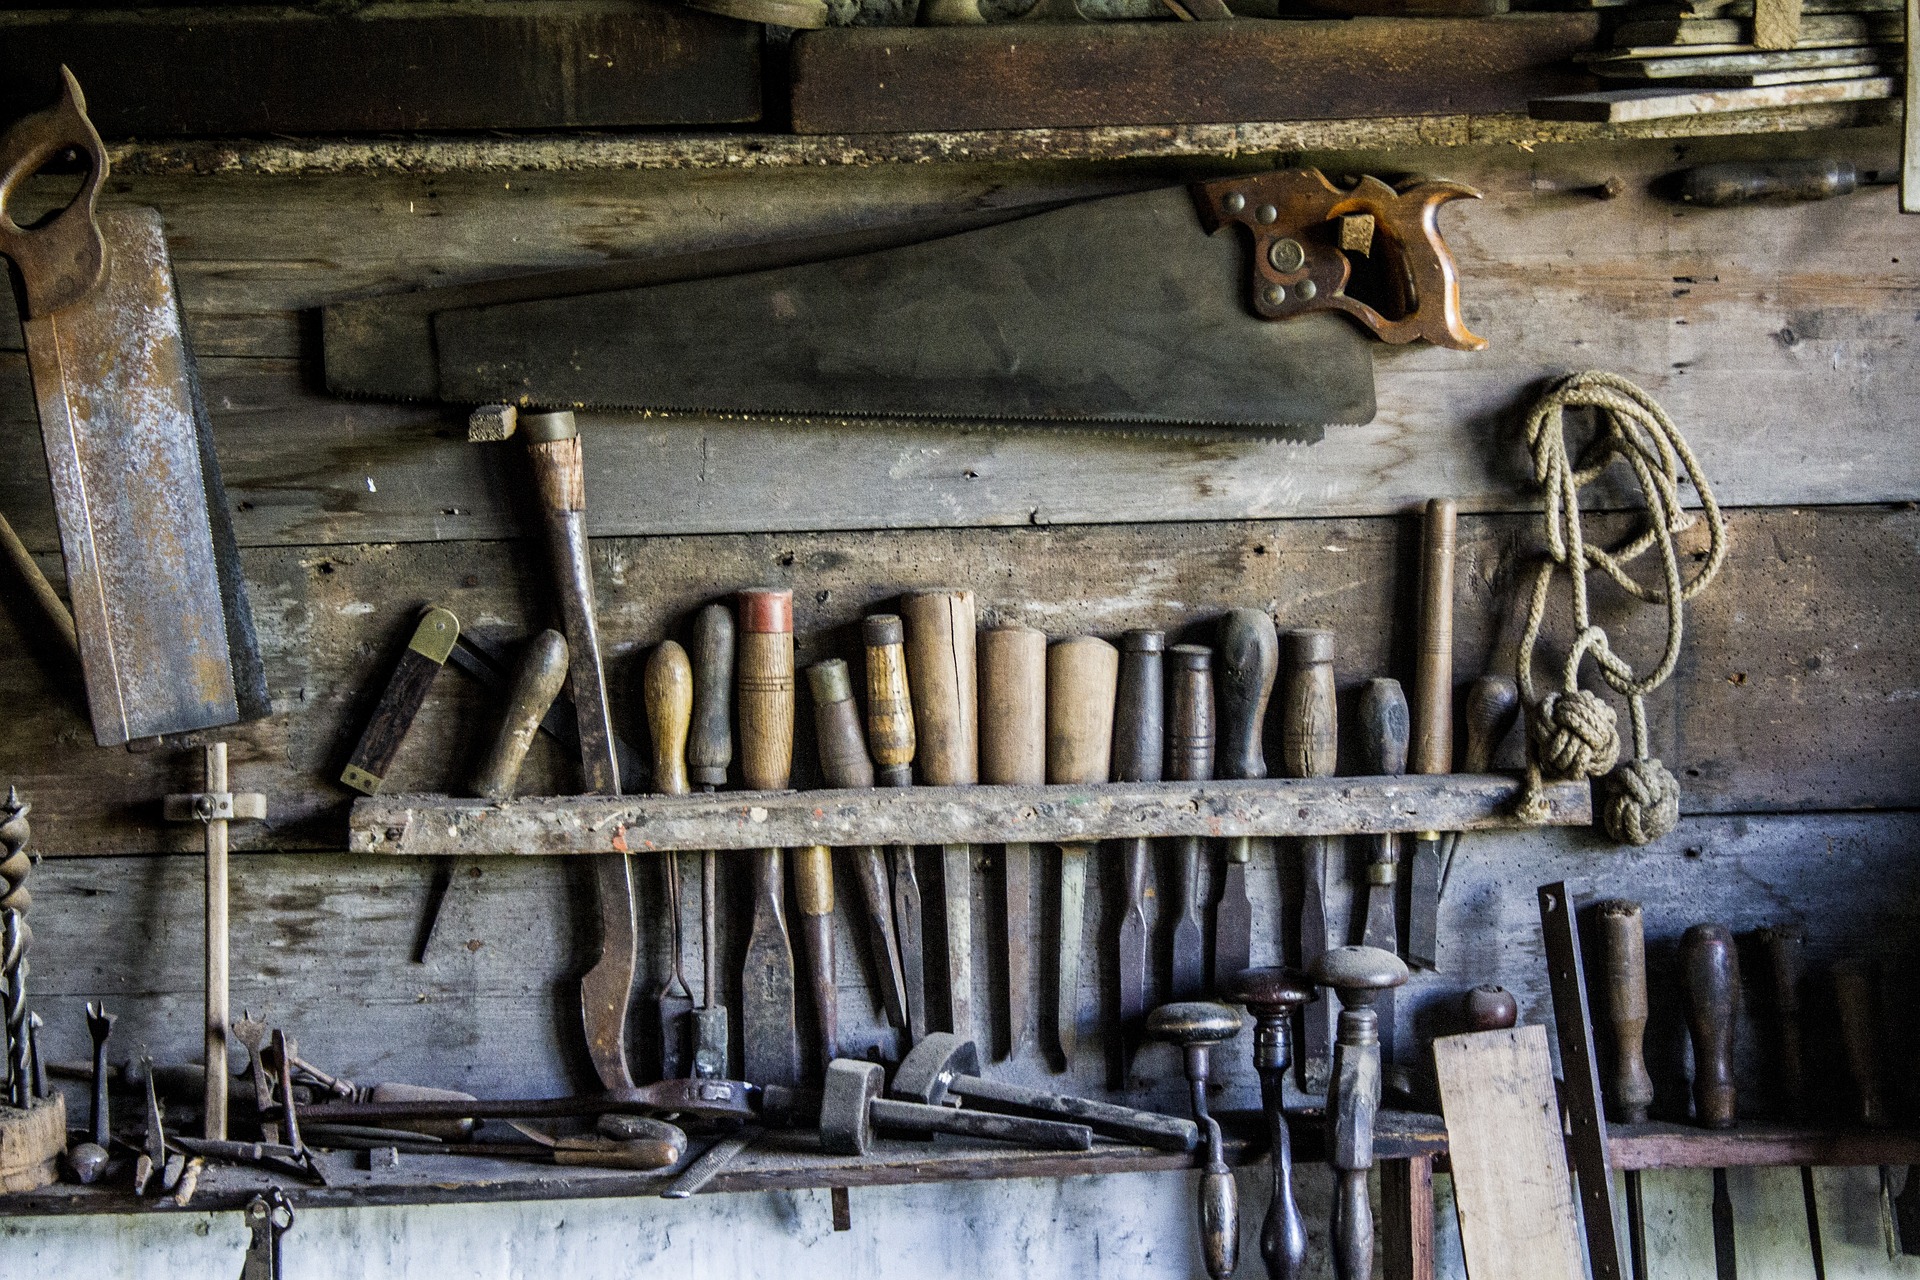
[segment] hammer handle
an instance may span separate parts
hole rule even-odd
[[[1618,1119],[1626,1123],[1645,1123],[1653,1097],[1653,1087],[1644,1061],[1644,1038],[1648,1012],[1643,915],[1640,904],[1622,899],[1599,903],[1595,909],[1601,960],[1600,976],[1605,1008],[1612,1032],[1614,1055],[1605,1083]]]
[[[929,1105],[920,1103],[880,1098],[869,1103],[871,1123],[876,1127],[893,1128],[919,1133],[937,1133],[990,1138],[1038,1150],[1085,1151],[1092,1147],[1092,1130],[1086,1125]]]
[[[1696,1122],[1707,1128],[1730,1128],[1737,1122],[1737,1110],[1732,1065],[1734,1027],[1739,995],[1737,963],[1731,930],[1720,924],[1700,924],[1690,927],[1681,938],[1680,956],[1688,1022],[1695,1058],[1694,1098]]]
[[[710,789],[725,786],[733,757],[732,702],[736,646],[736,630],[733,615],[725,605],[713,602],[697,612],[690,628],[690,657],[693,674],[693,717],[687,751],[691,784]]]
[[[585,527],[584,469],[581,442],[576,433],[528,442],[528,452],[534,485],[548,528],[548,541],[569,650],[571,695],[576,709],[586,789],[591,794],[620,795],[620,784],[596,616],[594,592]]]
[[[901,610],[906,629],[906,661],[912,696],[918,763],[922,780],[929,785],[969,785],[978,782],[977,685],[974,595],[969,590],[915,593],[903,598]]]
[[[1425,506],[1418,637],[1412,707],[1411,771],[1419,776],[1451,773],[1452,743],[1452,661],[1454,572],[1457,531],[1457,506],[1451,499],[1432,499]]]

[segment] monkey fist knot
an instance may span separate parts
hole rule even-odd
[[[1606,794],[1602,811],[1602,823],[1609,836],[1617,842],[1644,845],[1665,836],[1676,828],[1679,817],[1679,785],[1669,770],[1658,759],[1633,759],[1609,774],[1604,785]]]
[[[1540,703],[1537,715],[1530,719],[1538,758],[1543,768],[1553,776],[1573,779],[1602,776],[1612,769],[1618,758],[1620,746],[1616,714],[1599,695],[1585,689],[1547,695]]]

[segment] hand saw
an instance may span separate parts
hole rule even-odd
[[[330,306],[324,322],[328,384],[337,394],[653,412],[791,417],[931,417],[995,422],[1215,428],[1312,440],[1326,424],[1365,424],[1375,412],[1368,330],[1390,343],[1419,338],[1468,349],[1485,345],[1461,323],[1457,273],[1434,220],[1439,203],[1478,194],[1454,183],[1422,182],[1395,189],[1369,177],[1344,190],[1310,169],[1269,173],[1093,200],[921,241],[832,257],[811,241],[784,264],[768,245],[741,252],[738,270],[707,254],[703,279],[667,263],[648,284],[587,291],[578,271],[556,276],[546,297],[537,276],[516,280],[506,300],[475,299],[472,288],[418,292]],[[1212,234],[1229,223],[1245,227],[1246,237]],[[1350,297],[1350,286],[1365,282],[1373,299]],[[432,341],[416,340],[423,317]]]
[[[20,120],[0,139],[0,253],[12,262],[29,366],[45,447],[94,732],[100,745],[223,725],[267,714],[267,694],[204,406],[187,345],[159,213],[137,208],[95,214],[95,201],[107,173],[106,155],[73,75],[63,67],[64,94],[55,106]],[[6,206],[45,163],[71,149],[88,161],[88,178],[72,202],[30,227],[18,226]]]

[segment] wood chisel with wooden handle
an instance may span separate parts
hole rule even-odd
[[[1799,1125],[1808,1121],[1804,1033],[1800,995],[1805,975],[1805,930],[1797,922],[1761,928],[1755,935],[1763,954],[1765,971],[1769,976],[1778,1047],[1775,1057],[1779,1067],[1781,1088],[1790,1120]],[[1799,1165],[1803,1205],[1815,1280],[1826,1280],[1824,1249],[1812,1166]]]
[[[658,645],[649,657],[644,673],[643,700],[653,748],[652,772],[655,791],[667,795],[687,795],[690,788],[685,758],[692,712],[692,665],[683,647],[669,639]],[[669,1080],[685,1075],[687,1023],[695,1004],[682,972],[681,881],[679,852],[671,850],[661,855],[664,909],[669,927],[669,972],[655,998],[660,1038],[661,1078]]]
[[[1886,1128],[1890,1122],[1881,1082],[1880,1041],[1874,986],[1868,965],[1850,957],[1834,964],[1831,974],[1833,999],[1847,1076],[1858,1122],[1870,1129]],[[1879,1207],[1883,1240],[1890,1261],[1901,1253],[1898,1227],[1895,1216],[1891,1165],[1878,1166],[1880,1190]]]
[[[1594,905],[1600,975],[1612,1043],[1612,1061],[1604,1079],[1608,1110],[1620,1123],[1645,1124],[1655,1092],[1644,1059],[1644,1039],[1648,1013],[1643,912],[1638,902],[1611,899]],[[1648,1273],[1641,1172],[1631,1168],[1624,1173],[1628,1218],[1628,1239],[1633,1280],[1646,1280]]]
[[[884,614],[867,617],[863,625],[867,683],[868,743],[876,768],[876,781],[883,787],[911,786],[916,739],[904,647],[904,625],[897,615]],[[925,979],[923,907],[914,845],[890,846],[894,923],[899,946],[909,1040],[917,1044],[929,1030]]]
[[[1005,625],[984,630],[978,637],[981,780],[990,785],[1038,786],[1047,782],[1047,640],[1043,631],[1023,626]],[[1033,910],[1034,882],[1032,845],[1016,841],[1003,846],[1006,935],[1008,1041],[1004,1057],[1016,1057],[1034,1035],[1034,954],[1038,949]]]
[[[1103,784],[1110,780],[1114,712],[1120,653],[1108,642],[1087,635],[1059,641],[1048,650],[1046,681],[1046,783],[1053,785]],[[1077,843],[1060,845],[1059,924],[1056,976],[1055,1025],[1060,1070],[1069,1069],[1078,1042],[1079,1000],[1087,870],[1092,844]]]
[[[816,844],[797,848],[794,854],[794,883],[800,935],[823,1064],[840,1057],[836,960],[833,935],[834,890],[831,848]],[[815,708],[816,741],[822,773],[829,786],[872,786],[872,773],[845,663],[837,659],[810,666],[807,674]],[[885,940],[875,938],[876,951],[882,949]]]
[[[1695,1123],[1710,1129],[1728,1129],[1737,1122],[1737,1107],[1733,1071],[1734,1037],[1740,995],[1738,963],[1731,931],[1721,924],[1696,924],[1683,933],[1679,954],[1689,1033],[1693,1049],[1694,1071],[1693,1090]],[[1737,1280],[1737,1262],[1733,1215],[1726,1169],[1714,1168],[1712,1219],[1717,1280]]]
[[[901,615],[905,623],[907,672],[910,680],[921,782],[937,786],[967,786],[978,782],[977,681],[974,595],[969,590],[917,592],[901,598]],[[941,846],[947,988],[946,1029],[965,1039],[974,1039],[971,881],[975,853],[973,845],[954,843]]]
[[[343,784],[370,795],[377,794],[414,720],[443,667],[459,633],[459,620],[445,607],[433,606],[424,611],[341,775]]]
[[[690,783],[708,794],[725,785],[733,756],[732,701],[735,660],[735,623],[726,605],[712,602],[696,612],[689,631],[693,710],[687,749]],[[702,955],[702,1000],[695,1012],[694,1075],[704,1079],[727,1078],[730,1064],[729,1012],[721,995],[721,972],[718,962],[718,855],[712,849],[701,851]]]
[[[1425,776],[1451,773],[1453,736],[1452,705],[1453,582],[1458,509],[1451,499],[1432,499],[1427,504],[1424,515],[1416,662],[1411,702],[1412,732],[1409,766],[1412,774]],[[1437,930],[1444,858],[1442,832],[1426,831],[1416,834],[1411,865],[1407,959],[1415,966],[1437,970]]]
[[[818,754],[824,780],[829,787],[839,789],[871,789],[875,784],[875,774],[846,662],[836,659],[809,667],[809,682],[814,702]],[[881,1008],[889,1023],[905,1033],[908,1027],[904,980],[895,926],[886,858],[880,846],[861,846],[851,851],[877,974]]]
[[[1164,751],[1164,632],[1134,629],[1123,636],[1116,696],[1113,773],[1116,782],[1156,782],[1162,780]],[[1117,932],[1118,989],[1117,1024],[1109,1046],[1110,1088],[1124,1089],[1130,1067],[1131,1049],[1146,1012],[1150,964],[1149,874],[1154,841],[1137,837],[1119,841],[1124,906]]]
[[[1221,621],[1215,692],[1218,710],[1218,747],[1214,769],[1222,779],[1256,779],[1268,776],[1263,740],[1268,709],[1279,666],[1278,638],[1272,619],[1259,609],[1235,608]],[[1224,840],[1224,864],[1215,916],[1213,981],[1216,991],[1251,963],[1251,910],[1246,878],[1256,844],[1270,844],[1264,838],[1240,836]]]
[[[1330,630],[1306,628],[1289,631],[1284,638],[1285,671],[1281,704],[1281,763],[1283,776],[1294,778],[1328,777],[1337,769],[1337,714],[1332,664],[1334,636]],[[1332,943],[1328,903],[1343,846],[1337,837],[1309,836],[1301,840],[1302,892],[1300,911],[1300,958],[1302,970],[1310,972]],[[1326,1091],[1333,1060],[1336,1002],[1328,1000],[1304,1009],[1301,1060],[1302,1088],[1311,1094]]]
[[[1167,656],[1167,755],[1165,772],[1169,782],[1206,782],[1213,777],[1216,744],[1212,676],[1212,651],[1200,645],[1175,645]],[[1174,871],[1168,997],[1171,1002],[1192,1001],[1204,993],[1206,956],[1200,882],[1204,842],[1200,837],[1186,836],[1173,841]]]
[[[788,788],[792,762],[795,704],[791,590],[780,589],[742,591],[737,596],[738,620],[736,699],[742,779],[747,790],[781,791]],[[785,916],[781,849],[767,848],[753,852],[753,909],[742,979],[743,1053],[746,1080],[761,1086],[798,1084],[802,1073],[796,1014],[796,972]]]
[[[1363,775],[1397,777],[1405,772],[1409,731],[1408,706],[1398,680],[1374,677],[1364,688],[1358,704],[1359,762]],[[1398,924],[1398,838],[1390,832],[1368,836],[1371,847],[1367,862],[1360,944],[1397,954],[1399,947]],[[1395,1061],[1395,992],[1388,988],[1373,1003],[1379,1015],[1378,1033],[1382,1063],[1391,1077]]]

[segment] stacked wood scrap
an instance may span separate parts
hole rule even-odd
[[[1899,0],[1667,0],[1624,8],[1607,47],[1579,56],[1588,71],[1620,86],[1600,91],[1531,100],[1529,114],[1538,119],[1611,122],[1780,108],[1806,104],[1886,99],[1895,95],[1903,69],[1905,20]]]

